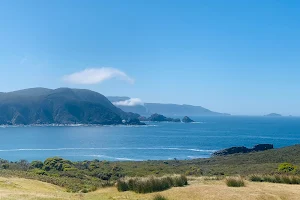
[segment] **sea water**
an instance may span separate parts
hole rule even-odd
[[[0,158],[14,161],[25,159],[29,161],[36,160],[43,160],[49,157],[57,156],[75,161],[80,160],[117,160],[121,161],[132,160],[153,160],[186,159],[203,158],[210,157],[213,152],[225,148],[236,146],[243,146],[250,147],[260,143],[271,143],[276,148],[292,145],[300,143],[300,118],[294,117],[243,117],[232,116],[228,117],[191,117],[197,122],[186,124],[184,123],[150,122],[145,126],[25,126],[14,127],[8,126],[1,126],[0,131]]]

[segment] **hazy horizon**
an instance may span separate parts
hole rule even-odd
[[[0,52],[0,66],[1,72],[0,91],[6,92],[35,87],[55,88],[64,87],[89,89],[107,96],[126,96],[138,99],[143,102],[185,104],[200,106],[214,111],[236,115],[265,115],[271,113],[286,115],[300,116],[300,97],[299,93],[300,61],[300,25],[300,1],[251,1],[246,3],[239,1],[151,1],[68,1],[5,1],[0,1]]]

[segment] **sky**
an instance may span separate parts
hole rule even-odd
[[[300,115],[300,1],[258,0],[184,0],[106,0],[68,1],[62,0],[40,1],[24,0],[20,1],[10,0],[0,0],[0,91],[5,92],[26,88],[39,87],[53,88],[65,87],[90,89],[108,96],[127,96],[147,102],[186,104],[199,105],[215,111],[241,115],[262,115],[274,112],[286,115]]]

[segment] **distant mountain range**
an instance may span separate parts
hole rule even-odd
[[[44,88],[33,88],[5,93],[0,93],[0,124],[11,125],[18,125],[22,124],[26,125],[31,124],[99,124],[103,125],[122,124],[141,124],[138,119],[139,115],[132,113],[127,113],[113,105],[106,97],[101,94],[89,90],[64,88],[54,89],[55,90]]]
[[[223,116],[228,115],[230,114],[214,112],[208,109],[204,108],[200,106],[187,105],[169,104],[151,103],[147,103],[135,105],[122,105],[125,104],[121,102],[131,101],[129,100],[132,98],[126,97],[110,96],[106,97],[115,105],[121,109],[126,112],[131,112],[136,113],[143,116],[149,116],[152,114],[158,113],[167,116]]]

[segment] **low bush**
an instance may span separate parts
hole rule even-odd
[[[240,177],[229,177],[228,179],[227,177],[225,181],[227,186],[230,187],[244,187],[245,185],[245,184],[244,180]]]
[[[47,175],[47,174],[44,170],[36,168],[30,171],[32,172],[39,175]]]
[[[297,166],[294,165],[290,163],[282,163],[278,166],[278,170],[279,172],[290,173],[295,173],[297,170]]]
[[[259,175],[251,175],[250,177],[249,175],[249,180],[255,182],[263,182],[263,180],[261,176]]]
[[[167,200],[167,198],[159,194],[158,194],[154,196],[153,200]]]
[[[156,177],[150,176],[152,177],[136,178],[129,178],[121,179],[117,181],[117,187],[118,191],[133,191],[137,193],[148,193],[166,190],[172,187],[182,187],[188,184],[188,182],[186,176],[182,175],[180,176],[172,176]]]
[[[182,187],[186,185],[188,185],[188,181],[186,176],[182,175],[181,176],[177,176],[173,177],[173,181],[172,179],[173,185],[171,186],[178,187]]]
[[[30,165],[30,168],[35,168],[42,169],[43,167],[43,162],[39,161],[32,161]]]

